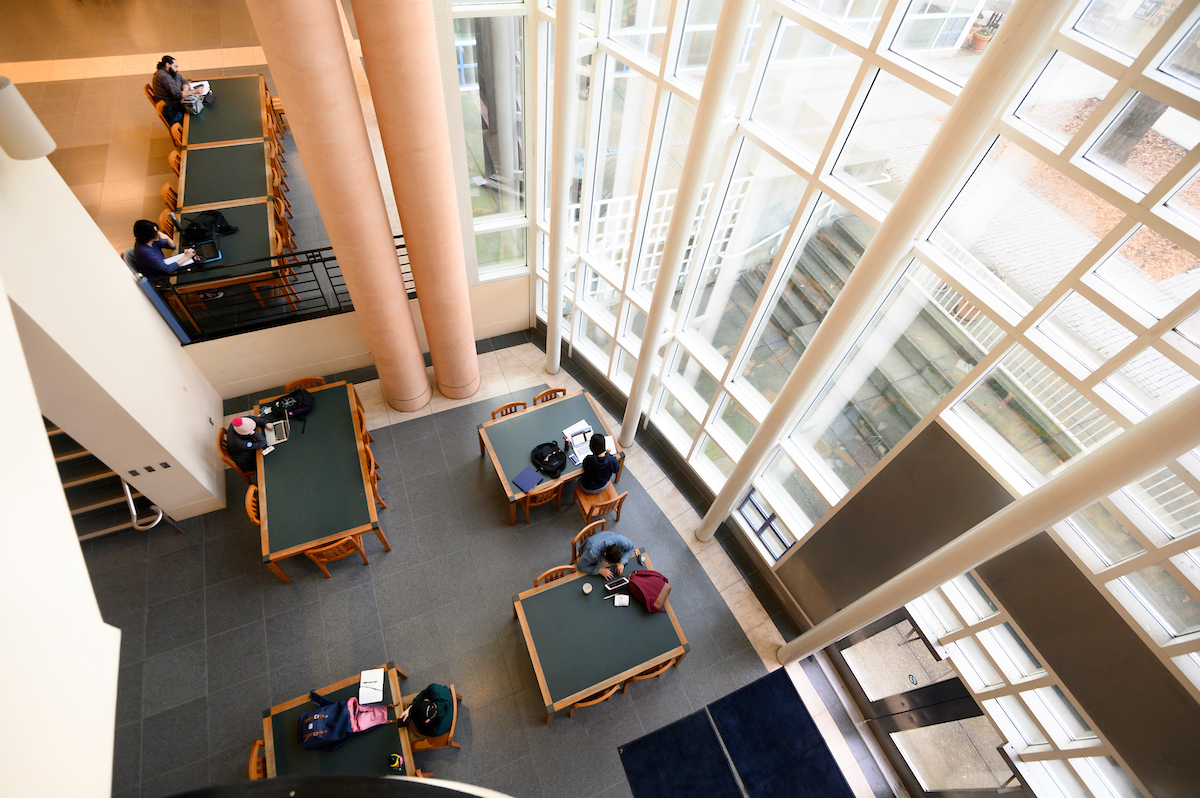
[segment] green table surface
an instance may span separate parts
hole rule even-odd
[[[336,384],[325,389],[311,391],[316,404],[306,420],[292,422],[290,438],[263,457],[262,493],[260,511],[267,524],[268,551],[278,552],[359,527],[370,527],[373,498],[368,496],[358,452],[357,439],[347,386]]]
[[[402,753],[397,727],[393,725],[379,726],[357,735],[333,751],[304,749],[299,744],[298,728],[300,716],[305,712],[316,707],[315,702],[310,701],[271,716],[276,772],[280,776],[323,774],[327,773],[384,776],[396,774],[387,767],[391,753]],[[355,683],[342,689],[322,694],[334,702],[358,696],[359,684]],[[390,679],[384,678],[384,704],[396,703],[391,691]],[[395,711],[389,707],[388,718],[395,719]]]
[[[223,257],[212,266],[176,276],[175,283],[180,287],[270,270],[270,240],[269,236],[270,210],[266,201],[219,209],[230,224],[238,228],[238,233],[218,237],[218,245]],[[238,266],[233,265],[246,261],[257,261]],[[184,225],[189,217],[185,214]],[[220,264],[232,264],[227,267]]]
[[[186,214],[189,207],[259,197],[269,196],[266,174],[266,152],[264,142],[259,142],[187,151],[182,192],[178,202]]]
[[[235,140],[264,137],[263,120],[263,100],[259,75],[208,79],[214,96],[212,102],[205,107],[201,114],[189,117],[185,146]]]
[[[529,452],[540,443],[555,441],[561,446],[563,430],[582,420],[588,421],[594,432],[603,432],[606,428],[583,393],[540,404],[532,409],[505,418],[497,423],[485,426],[485,431],[502,469],[500,477],[515,497],[524,493],[510,481],[531,464]],[[580,469],[569,460],[564,475]]]
[[[585,576],[577,579],[559,580],[552,588],[519,600],[543,673],[552,704],[599,684],[683,645],[667,613],[650,613],[634,598],[628,607],[615,607],[612,599],[605,599],[604,578],[597,576]],[[626,575],[642,567],[632,558],[625,566]],[[584,595],[581,587],[585,581],[593,583],[592,593]],[[629,593],[627,586],[614,592]]]

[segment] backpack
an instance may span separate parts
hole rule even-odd
[[[534,467],[542,473],[552,478],[557,478],[565,468],[567,463],[567,456],[555,440],[537,445],[531,452],[531,460]]]
[[[334,702],[315,692],[309,692],[309,698],[318,704],[317,708],[308,710],[300,715],[298,732],[300,744],[302,748],[332,750],[353,737],[352,716],[346,701]]]
[[[649,612],[665,612],[664,607],[670,593],[671,588],[665,576],[656,571],[647,569],[636,571],[629,575],[629,586],[631,594],[646,605]]]
[[[217,235],[229,235],[237,232],[238,228],[229,224],[225,217],[219,211],[210,210],[198,213],[183,231],[182,236],[183,242],[189,245],[214,239]]]
[[[311,393],[302,388],[297,388],[285,396],[276,400],[271,404],[278,416],[285,416],[289,419],[304,419],[309,415],[315,406],[315,402]]]

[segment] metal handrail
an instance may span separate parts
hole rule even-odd
[[[131,522],[134,529],[139,530],[148,530],[158,525],[161,521],[165,520],[179,532],[182,534],[183,530],[168,516],[158,507],[152,504],[150,509],[156,513],[155,519],[147,524],[143,524],[139,522],[137,509],[136,509],[129,484],[123,479],[121,479],[123,489],[131,516]]]

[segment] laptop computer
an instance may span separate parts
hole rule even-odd
[[[218,261],[222,258],[222,254],[219,248],[216,237],[211,239],[195,243],[190,247],[195,250],[197,264],[208,264]]]
[[[287,441],[290,434],[290,420],[286,419],[280,419],[271,421],[271,428],[264,428],[267,443],[271,446]]]

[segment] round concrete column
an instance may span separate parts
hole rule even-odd
[[[352,0],[364,61],[405,240],[438,390],[449,398],[464,398],[477,392],[480,383],[450,143],[433,8],[431,0]]]
[[[428,403],[431,391],[396,251],[335,0],[248,0],[247,4],[281,98],[317,204],[350,293],[389,404],[400,410],[416,410]]]

